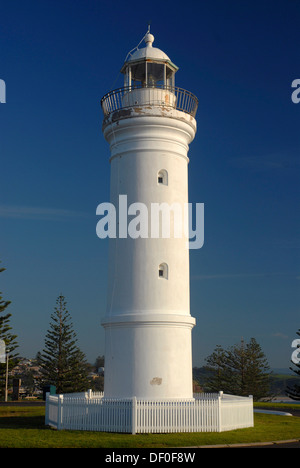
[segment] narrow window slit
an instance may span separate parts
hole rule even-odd
[[[157,180],[158,184],[167,185],[168,185],[168,172],[164,169],[163,169],[159,171],[157,175]]]
[[[158,274],[159,278],[169,279],[168,278],[168,265],[166,263],[162,263],[161,265],[160,263],[158,270]]]

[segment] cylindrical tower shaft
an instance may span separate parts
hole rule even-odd
[[[196,133],[196,122],[191,113],[176,108],[181,94],[175,90],[147,86],[135,89],[130,87],[122,91],[121,105],[107,111],[108,100],[103,100],[103,108],[106,114],[103,124],[103,133],[110,146],[111,180],[111,200],[117,211],[118,228],[116,238],[110,238],[107,312],[102,323],[105,329],[105,398],[127,398],[134,397],[152,399],[192,398],[192,366],[191,333],[195,321],[190,315],[189,292],[189,254],[187,238],[184,234],[184,216],[188,201],[188,148]],[[136,70],[132,64],[129,74],[126,68],[126,80]],[[148,60],[147,70],[152,70]],[[168,76],[165,68],[164,77]],[[128,222],[124,228],[124,220]]]

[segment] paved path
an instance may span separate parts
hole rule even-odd
[[[282,408],[274,407],[275,408],[269,407],[264,408],[262,407],[254,407],[254,409],[261,410],[265,409],[267,411],[278,411],[287,412],[293,415],[293,416],[297,416],[300,417],[300,406],[299,404],[299,409]]]

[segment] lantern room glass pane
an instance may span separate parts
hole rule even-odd
[[[168,66],[166,66],[166,83],[167,87],[174,87],[175,85],[175,73],[173,69],[172,69]]]
[[[152,86],[154,87],[158,85],[162,87],[165,83],[164,82],[165,68],[165,64],[147,62],[147,82],[148,86]]]
[[[146,66],[145,62],[141,62],[143,63],[136,64],[131,66],[131,77],[132,81],[141,83],[144,87],[146,80]]]

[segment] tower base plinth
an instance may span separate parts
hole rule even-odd
[[[195,324],[195,319],[190,316],[169,314],[132,314],[128,315],[107,318],[102,324],[105,329],[105,377],[104,390],[106,398],[138,398],[146,400],[186,399],[190,400],[193,396],[192,379],[192,356],[191,333],[192,329]]]

